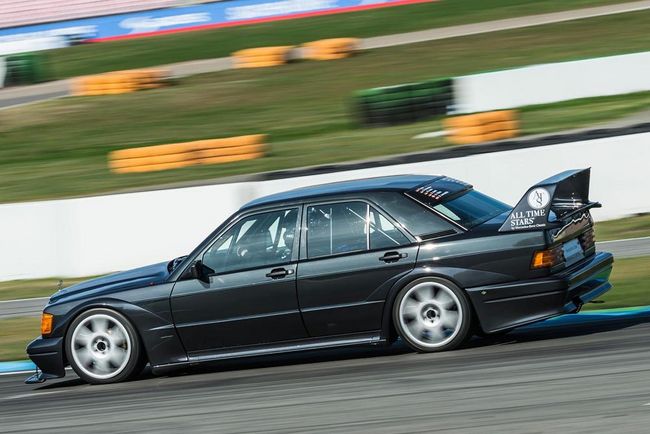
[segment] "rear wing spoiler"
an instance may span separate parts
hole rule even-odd
[[[590,168],[562,172],[540,182],[530,188],[513,209],[502,226],[500,227],[499,232],[508,232],[526,230],[541,230],[559,227],[568,219],[591,208],[596,208],[602,206],[597,202],[589,202]]]

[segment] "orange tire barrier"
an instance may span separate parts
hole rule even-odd
[[[333,39],[327,39],[310,42],[303,45],[303,58],[315,60],[331,60],[345,58],[351,56],[358,48],[359,44],[359,40],[355,38],[335,38]]]
[[[266,150],[266,135],[250,135],[227,138],[202,140],[188,142],[126,149],[114,151],[109,154],[109,168],[116,173],[147,172],[180,168],[200,164],[217,164],[254,159],[264,157]]]
[[[447,118],[443,121],[443,125],[447,133],[446,137],[449,142],[453,144],[474,144],[492,141],[512,138],[518,135],[519,131],[519,123],[517,119],[517,112],[513,110],[501,110]]]
[[[240,50],[232,54],[235,68],[249,68],[268,67],[282,65],[289,61],[289,55],[293,47],[291,46],[277,46],[273,47],[263,47]]]
[[[94,75],[78,77],[72,81],[73,94],[79,96],[87,96],[117,94],[133,92],[138,90],[155,88],[163,86],[167,82],[168,76],[168,71],[161,69],[143,69],[137,70],[117,71]]]

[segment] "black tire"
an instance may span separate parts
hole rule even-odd
[[[450,350],[458,347],[471,337],[473,315],[471,306],[465,292],[456,285],[449,281],[441,278],[429,277],[418,279],[410,283],[400,290],[396,297],[392,311],[392,318],[395,329],[401,338],[414,350],[420,352],[437,352]],[[438,343],[424,335],[433,335],[432,330],[436,330],[442,328],[441,337]],[[425,333],[418,339],[412,328],[417,328],[423,324],[416,324],[415,320],[424,324]],[[432,287],[434,296],[428,299],[415,291],[421,291],[426,294],[426,287]],[[414,310],[409,308],[414,303],[418,305],[413,321],[409,321],[407,313]],[[454,310],[456,313],[456,326],[452,329],[446,327],[445,323],[452,319]],[[444,296],[453,301],[454,306],[444,300],[439,292],[444,287]],[[438,311],[433,313],[433,318],[430,317],[431,310]],[[420,295],[423,299],[419,299],[415,295]]]
[[[74,319],[67,331],[64,344],[68,362],[79,377],[90,384],[105,384],[121,382],[141,373],[146,363],[146,358],[139,335],[129,320],[123,315],[113,310],[102,308],[95,308],[84,312]],[[93,330],[94,321],[107,323],[106,329]],[[118,365],[114,363],[111,354],[116,353],[122,362]],[[100,371],[99,366],[107,366],[106,371]],[[109,371],[114,368],[113,374]]]

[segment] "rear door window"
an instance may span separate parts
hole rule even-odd
[[[311,258],[367,250],[366,226],[367,206],[364,202],[347,202],[345,203],[335,203],[312,206],[308,207],[307,255]]]
[[[389,248],[405,245],[410,243],[409,239],[385,216],[365,202],[357,201],[333,203],[309,206],[307,210],[307,257],[313,258],[347,253]]]

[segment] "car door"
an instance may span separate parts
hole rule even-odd
[[[327,336],[380,330],[385,298],[389,289],[398,278],[413,269],[416,259],[418,248],[413,239],[386,215],[366,201],[349,201],[309,204],[303,211],[304,233],[301,244],[301,260],[298,270],[298,296],[301,310],[306,327],[311,336]]]
[[[177,329],[188,353],[213,352],[223,348],[248,345],[264,344],[307,337],[299,310],[296,293],[296,269],[298,242],[298,220],[300,216],[300,207],[290,207],[245,215],[238,219],[215,238],[214,242],[197,257],[204,271],[205,279],[191,278],[177,283],[172,291],[171,306]]]

